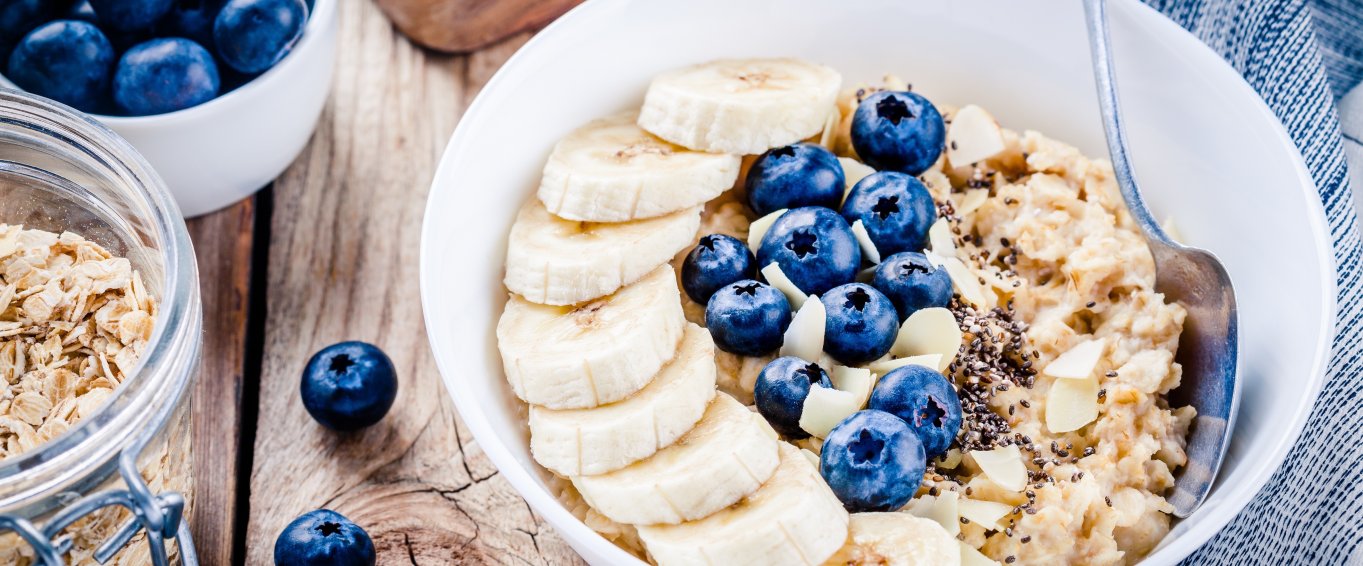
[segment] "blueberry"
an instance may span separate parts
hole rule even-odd
[[[869,285],[858,283],[850,283],[833,288],[820,297],[826,312],[825,351],[834,358],[847,365],[860,365],[877,359],[888,353],[896,338],[898,329],[897,312],[892,302],[882,293]]]
[[[757,378],[754,390],[754,400],[759,413],[781,434],[791,439],[799,439],[811,436],[799,426],[805,400],[814,385],[832,389],[830,378],[820,366],[796,357],[787,356],[776,359],[766,365]]]
[[[777,210],[809,206],[820,206],[836,210],[841,202],[845,191],[845,174],[835,155],[821,146],[804,142],[768,150],[755,160],[746,177],[745,184],[750,205],[757,215],[762,216]]]
[[[179,37],[193,40],[211,51],[215,48],[213,38],[213,28],[215,20],[225,0],[177,0],[171,10],[158,24],[157,31],[162,37]]]
[[[260,73],[272,67],[286,56],[302,36],[308,16],[308,6],[301,0],[229,0],[218,14],[213,26],[213,36],[219,54],[226,65],[243,73]]]
[[[962,408],[955,390],[942,374],[929,368],[916,365],[909,365],[894,369],[879,379],[871,394],[868,407],[893,414],[904,420],[917,435],[929,458],[945,453],[957,435],[962,421]]]
[[[841,210],[842,215],[850,225],[861,220],[870,238],[883,257],[905,251],[921,251],[926,246],[929,229],[937,217],[937,206],[927,189],[916,177],[893,171],[884,171],[871,174],[855,184]]]
[[[166,113],[202,104],[216,97],[220,87],[219,74],[211,54],[204,48],[191,40],[179,38],[164,38],[140,43],[126,52],[120,60],[114,78],[114,100],[122,110],[133,115],[148,115]]]
[[[107,94],[115,57],[113,47],[101,31],[90,23],[71,20],[58,20],[39,27],[26,35],[11,54],[9,60],[9,79],[26,91],[58,101],[84,111],[95,111]]]
[[[682,265],[681,283],[688,296],[698,303],[705,304],[716,291],[726,285],[741,280],[754,278],[756,273],[755,258],[745,243],[731,236],[720,234],[712,234],[701,238],[698,244],[688,255]]]
[[[934,164],[944,149],[945,125],[940,113],[926,98],[911,92],[882,91],[869,95],[858,105],[851,127],[851,140],[856,153],[865,163],[878,170],[888,170],[917,175],[925,171]]]
[[[79,0],[73,4],[67,13],[66,19],[70,19],[84,21],[94,24],[98,24],[98,18],[89,0]]]
[[[169,12],[175,0],[90,0],[90,3],[98,17],[102,26],[110,30],[123,32],[148,31],[164,16]]]
[[[906,505],[918,488],[926,468],[926,455],[922,443],[904,421],[890,414],[876,410],[863,410],[853,414],[834,427],[825,440],[820,458],[820,471],[830,487],[849,512],[894,511]]]
[[[778,263],[783,273],[802,291],[809,294],[821,294],[838,285],[853,281],[861,263],[861,250],[847,222],[834,211],[821,207],[803,207],[790,210],[779,217],[765,234],[757,253],[758,265],[764,267],[773,262]]]
[[[770,353],[782,345],[784,334],[792,319],[791,308],[784,294],[768,285],[748,278],[726,286],[713,294],[707,304],[705,314],[706,325],[719,348],[727,352],[749,356],[758,356]]]
[[[339,431],[353,431],[375,424],[387,414],[395,399],[398,387],[396,371],[390,358],[376,346],[362,342],[343,342],[322,349],[309,360],[304,370],[300,386],[300,392],[304,406],[317,422],[328,428]]]
[[[274,549],[274,559],[276,566],[373,566],[376,562],[376,552],[371,538],[363,529],[335,511],[321,509],[306,513],[290,523],[277,538]]]
[[[915,312],[923,308],[947,307],[953,294],[953,285],[945,269],[940,269],[933,265],[923,253],[915,252],[903,252],[887,257],[876,267],[871,285],[885,294],[895,306],[901,321],[905,320]]]
[[[4,55],[6,60],[11,50],[17,45],[18,41],[35,28],[61,12],[56,11],[58,2],[50,0],[0,0],[0,55]]]

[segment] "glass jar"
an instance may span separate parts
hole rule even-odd
[[[53,565],[66,563],[161,564],[177,561],[197,565],[186,521],[193,486],[191,448],[190,394],[202,347],[202,311],[195,260],[184,222],[164,183],[132,146],[104,126],[62,105],[15,91],[0,90],[0,223],[57,233],[72,232],[100,245],[117,257],[127,258],[142,278],[148,295],[158,303],[150,338],[132,372],[122,372],[124,377],[102,405],[47,442],[0,461],[0,563]]]

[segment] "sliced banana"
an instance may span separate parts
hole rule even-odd
[[[657,138],[637,126],[637,113],[630,112],[593,121],[574,131],[556,145],[544,168],[537,196],[551,213],[569,220],[601,222],[618,222],[655,217],[702,205],[733,186],[738,174],[741,160],[739,156],[692,151]]]
[[[621,401],[588,409],[553,410],[533,405],[530,410],[531,450],[535,460],[546,468],[564,476],[601,474],[625,467],[670,445],[697,424],[715,395],[716,370],[713,343],[708,332],[699,326],[688,324],[677,355],[639,392]]]
[[[644,129],[670,142],[696,150],[735,154],[757,154],[771,148],[788,145],[819,134],[831,113],[841,84],[841,75],[828,67],[796,58],[716,60],[664,73],[654,78],[647,92],[638,123]]]
[[[692,208],[655,218],[622,223],[595,223],[564,220],[549,213],[538,199],[532,199],[519,213],[509,237],[504,283],[508,290],[536,303],[552,305],[574,305],[608,295],[640,278],[671,259],[694,242],[700,225],[700,207]]]
[[[852,514],[850,518],[850,535],[847,544],[828,562],[841,565],[928,566],[957,565],[961,563],[961,552],[957,539],[935,522],[906,513],[890,512]]]
[[[706,517],[752,494],[771,477],[779,462],[777,437],[758,413],[752,412],[728,395],[717,395],[700,422],[674,444],[630,466],[602,475],[575,477],[572,481],[587,502],[601,514],[617,522],[632,524],[674,524]]]
[[[685,325],[674,270],[665,264],[640,280],[603,299],[574,307],[557,307],[536,304],[512,295],[497,326],[497,337],[506,375],[514,393],[528,403],[555,409],[589,408],[623,399],[641,390],[676,353]]]
[[[780,443],[780,465],[771,477],[757,492],[733,505],[703,519],[676,525],[639,526],[639,534],[650,554],[662,566],[727,564],[788,566],[822,564],[842,546],[848,535],[848,514],[820,476],[815,466],[795,446]]]

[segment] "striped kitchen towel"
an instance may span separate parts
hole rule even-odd
[[[1363,79],[1363,0],[1146,0],[1219,53],[1248,80],[1278,116],[1298,146],[1317,185],[1334,242],[1334,255],[1338,268],[1338,301],[1337,336],[1326,382],[1300,440],[1266,486],[1240,515],[1186,562],[1201,565],[1273,564],[1278,565],[1363,565],[1363,395],[1363,345],[1359,341],[1363,315],[1363,283],[1360,279],[1360,241],[1340,118],[1335,103]],[[1363,92],[1347,97],[1341,108],[1351,109],[1344,123],[1352,125],[1352,148],[1363,150],[1357,143],[1363,133]],[[1363,172],[1363,161],[1352,166]]]

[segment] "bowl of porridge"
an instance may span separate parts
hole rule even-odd
[[[1228,458],[1207,503],[1188,519],[1174,520],[1164,496],[1186,461],[1182,446],[1196,414],[1167,400],[1181,378],[1175,357],[1185,313],[1153,290],[1153,262],[1116,191],[1102,138],[1079,7],[1036,13],[1006,2],[790,4],[780,11],[703,1],[672,7],[594,0],[545,30],[506,65],[464,117],[434,180],[423,242],[423,300],[433,350],[460,414],[503,474],[588,562],[851,562],[932,545],[940,560],[1117,564],[1178,562],[1225,525],[1267,481],[1298,434],[1321,383],[1333,321],[1334,274],[1321,209],[1300,157],[1266,106],[1230,67],[1177,26],[1136,2],[1114,5],[1116,51],[1146,55],[1117,63],[1132,92],[1124,97],[1137,168],[1152,207],[1188,243],[1216,252],[1232,274],[1240,302],[1242,403]],[[948,382],[960,421],[940,444],[915,428],[924,464],[901,499],[844,485],[828,452],[855,414],[896,406],[875,397],[908,373]],[[904,250],[923,251],[928,270],[945,272],[950,297],[893,319],[892,335],[868,355],[832,326],[844,304],[869,304],[852,284],[888,292],[873,272]],[[686,257],[712,235],[728,236],[755,255],[743,278],[735,293],[785,305],[774,343],[713,313],[717,297],[699,302]],[[890,159],[856,137],[857,112],[905,92],[933,107],[943,127],[922,144],[938,153]],[[752,192],[768,155],[827,153],[845,194],[818,206],[764,200]],[[933,208],[911,243],[892,241],[866,216],[842,220],[889,170],[921,189]],[[828,372],[827,385],[807,384],[793,420],[764,405],[761,384],[788,354]],[[612,143],[611,160],[649,164],[643,188],[613,189],[600,168],[583,177],[583,147]],[[819,254],[797,237],[805,217],[823,242],[851,242],[812,272],[801,263]],[[698,91],[733,93],[747,88],[779,92],[715,109]],[[533,84],[548,76],[569,84],[550,105],[536,104]],[[645,441],[619,434],[636,414],[659,415]],[[915,101],[904,112],[882,107],[885,120],[925,120]],[[810,208],[820,208],[843,225],[829,235]],[[718,486],[693,499],[695,476],[708,474]],[[1266,252],[1292,258],[1292,270],[1260,261]],[[790,103],[770,120],[732,120]],[[934,22],[909,35],[896,32],[903,21]],[[689,182],[670,186],[662,178],[679,166]],[[733,459],[696,457],[701,450],[728,450]],[[633,190],[620,207],[600,195]],[[769,524],[781,524],[787,540],[772,542]],[[678,462],[692,462],[690,474],[674,473]],[[812,349],[805,328],[820,328]],[[695,42],[698,33],[726,41]]]

